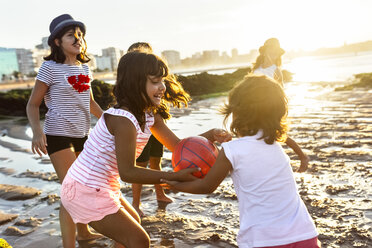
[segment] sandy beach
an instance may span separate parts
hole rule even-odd
[[[340,248],[359,247],[372,247],[372,101],[372,90],[358,89],[351,91],[337,92],[333,90],[339,83],[321,83],[291,83],[285,86],[289,99],[290,135],[311,158],[310,168],[304,173],[294,173],[300,194],[316,224],[322,247]],[[47,156],[39,157],[31,153],[27,122],[26,118],[6,118],[0,120],[0,221],[0,238],[6,239],[13,247],[46,248],[62,247],[58,219],[59,197],[59,185],[52,166]],[[146,215],[141,223],[150,235],[152,247],[197,247],[201,248],[218,247],[237,247],[236,236],[239,226],[238,204],[231,178],[227,177],[212,195],[194,195],[166,190],[169,195],[175,199],[174,203],[164,206],[157,203],[153,185],[144,186],[142,197],[142,209]],[[221,97],[192,103],[188,110],[175,112],[168,124],[180,137],[185,137],[215,125],[222,120],[217,114],[218,108],[226,98]],[[112,247],[112,242],[106,238],[93,243],[82,244],[80,247]],[[131,185],[123,182],[122,191],[127,200],[131,202]],[[171,170],[170,153],[166,152],[163,161],[163,170]],[[294,170],[299,167],[299,162],[293,152],[285,147],[286,151],[291,158]],[[9,194],[9,189],[28,194]],[[13,189],[9,185],[23,187]]]
[[[35,81],[33,80],[25,80],[27,81],[23,81],[15,82],[17,81],[1,82],[0,85],[0,92],[5,92],[14,89],[29,89],[33,87],[35,83]]]

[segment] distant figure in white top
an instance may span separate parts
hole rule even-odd
[[[86,45],[85,38],[86,27],[82,22],[76,21],[68,14],[64,14],[53,19],[50,25],[50,34],[48,41],[51,51],[50,55],[46,57],[37,75],[35,84],[27,105],[27,114],[33,134],[32,143],[32,152],[40,155],[48,153],[61,184],[69,168],[81,151],[89,133],[91,113],[99,118],[103,111],[94,100],[91,88],[92,75],[86,63],[90,61],[86,53]],[[59,215],[63,247],[75,247],[76,240],[80,242],[90,241],[103,236],[91,232],[87,225],[77,224],[77,238],[75,225],[65,208],[61,205]],[[41,130],[39,108],[44,98],[48,111],[45,116],[44,128]]]
[[[264,45],[259,48],[259,55],[256,59],[256,61],[253,65],[253,73],[257,75],[265,75],[279,82],[283,87],[283,77],[281,67],[282,63],[282,59],[281,57],[285,52],[280,46],[279,40],[275,38],[271,38],[265,41]]]
[[[177,172],[165,172],[136,166],[136,158],[138,158],[152,133],[157,139],[172,152],[180,140],[167,126],[164,120],[169,118],[169,104],[179,107],[180,100],[166,90],[166,85],[172,88],[172,92],[179,94],[186,94],[179,82],[175,81],[164,81],[168,76],[168,68],[164,61],[154,54],[139,52],[131,52],[124,55],[119,62],[117,72],[117,79],[114,89],[114,95],[117,103],[114,107],[105,111],[90,134],[82,152],[70,168],[61,187],[61,201],[71,216],[75,223],[89,224],[97,231],[116,241],[117,247],[135,248],[150,247],[150,238],[146,232],[140,224],[140,217],[134,208],[123,197],[120,190],[120,179],[128,183],[147,184],[161,184],[160,179],[183,181],[191,181],[197,179],[192,175],[196,168],[182,170]],[[222,142],[231,140],[231,135],[226,131],[219,129],[212,129],[201,135],[212,141]]]
[[[226,121],[232,114],[231,132],[236,135],[237,139],[223,144],[215,163],[203,180],[199,179],[189,182],[178,182],[167,180],[161,180],[179,191],[200,194],[208,194],[213,192],[230,172],[239,204],[240,229],[237,238],[238,246],[242,248],[263,247],[298,248],[317,248],[317,232],[313,222],[305,206],[298,193],[289,158],[283,150],[279,142],[285,141],[287,128],[286,119],[288,107],[286,97],[282,87],[275,81],[265,76],[248,76],[229,92],[228,102],[222,110]]]
[[[279,83],[283,88],[283,77],[281,67],[282,61],[281,57],[285,52],[280,46],[279,40],[275,38],[271,38],[265,41],[264,45],[259,48],[260,55],[257,57],[256,61],[253,65],[253,71],[252,69],[254,75],[265,75]],[[301,163],[299,168],[298,168],[297,172],[305,172],[308,168],[309,161],[309,157],[305,154],[296,142],[288,136],[285,142],[298,156]]]

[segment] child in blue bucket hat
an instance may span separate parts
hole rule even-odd
[[[103,111],[94,100],[91,88],[92,74],[87,64],[90,60],[86,52],[87,47],[85,39],[86,28],[83,22],[74,20],[70,14],[63,14],[53,19],[49,26],[50,34],[48,41],[51,51],[41,66],[37,75],[35,84],[27,106],[27,114],[33,134],[32,143],[32,152],[41,155],[48,154],[60,181],[62,183],[69,168],[82,150],[90,129],[90,113],[99,118]],[[76,239],[79,243],[93,240],[102,236],[91,231],[87,225],[79,224],[75,226],[69,214],[61,204],[59,216],[63,243],[63,247],[76,247]],[[39,111],[43,98],[48,109],[45,118],[43,130],[41,127]]]

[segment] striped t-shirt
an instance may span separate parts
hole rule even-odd
[[[154,116],[146,113],[146,124],[143,132],[137,120],[129,111],[121,109],[110,108],[102,115],[93,129],[84,145],[84,149],[69,169],[68,174],[70,177],[84,185],[95,188],[104,188],[110,190],[116,191],[120,189],[120,185],[115,148],[115,137],[108,131],[105,120],[104,115],[107,114],[128,118],[136,128],[137,134],[136,159],[140,155],[151,134],[150,127],[152,127],[154,123]]]
[[[90,127],[90,83],[92,76],[88,66],[85,63],[80,66],[57,63],[54,61],[44,61],[38,72],[36,79],[44,83],[48,86],[48,90],[45,95],[44,100],[48,110],[45,116],[44,129],[44,133],[49,135],[81,138],[88,135]],[[80,85],[85,85],[85,90],[80,92],[77,90]],[[76,84],[71,81],[71,79],[76,80]]]

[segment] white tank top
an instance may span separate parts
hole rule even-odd
[[[274,64],[270,66],[265,68],[260,67],[253,71],[255,72],[252,72],[256,75],[265,75],[273,79],[275,79],[276,69],[277,71],[277,66]]]
[[[68,175],[77,181],[87,186],[95,188],[107,188],[105,189],[116,191],[120,189],[120,176],[118,171],[115,147],[115,137],[108,131],[105,120],[104,114],[108,114],[118,116],[122,116],[128,118],[134,125],[137,131],[137,141],[136,158],[140,155],[151,134],[150,127],[152,127],[154,123],[154,116],[146,113],[146,123],[144,131],[142,131],[140,126],[133,114],[125,110],[121,109],[110,108],[102,115],[93,129],[84,145],[84,149],[83,150],[68,171]]]
[[[305,206],[298,193],[291,166],[289,157],[284,152],[280,144],[276,142],[271,145],[266,144],[263,140],[256,140],[263,135],[260,131],[256,136],[247,136],[222,144],[223,149],[233,168],[231,175],[238,200],[239,207],[240,229],[237,237],[238,247],[261,247],[282,245],[313,238],[317,236],[317,232],[314,224]]]

